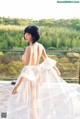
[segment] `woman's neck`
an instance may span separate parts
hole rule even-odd
[[[37,42],[34,43],[30,42],[30,46],[32,46]]]

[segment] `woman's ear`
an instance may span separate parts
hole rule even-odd
[[[27,33],[24,33],[24,38],[26,41],[25,34]]]

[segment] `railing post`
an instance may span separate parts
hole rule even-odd
[[[80,58],[79,60],[79,85],[80,83]]]

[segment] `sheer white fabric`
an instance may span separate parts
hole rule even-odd
[[[56,65],[56,61],[49,58],[46,58],[42,63],[36,66],[25,66],[22,70],[17,80],[16,85],[22,76],[23,77],[25,78],[22,83],[18,90],[18,91],[19,92],[14,95],[11,94],[11,95],[8,102],[8,115],[7,119],[80,119],[80,93],[76,90],[74,88],[70,87],[68,83],[65,82],[62,78],[58,76],[56,70],[55,72],[54,66]]]

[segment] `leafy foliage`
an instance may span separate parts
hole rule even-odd
[[[57,61],[57,66],[59,69],[61,73],[62,78],[63,77],[68,77],[66,78],[70,77],[74,77],[78,78],[79,73],[78,75],[79,70],[78,72],[79,64],[79,62],[78,62],[76,57],[75,59],[70,57],[70,58],[65,57],[61,57],[61,58],[54,55],[50,56],[52,55],[48,56]],[[4,63],[2,60],[0,63],[0,76],[15,76],[13,77],[18,76],[19,76],[19,75],[21,71],[24,66],[24,64],[21,60],[20,62],[18,59],[14,61],[12,60],[13,61],[9,60],[11,61],[6,64],[4,60]],[[41,61],[42,63],[42,58]]]
[[[11,18],[0,17],[0,47],[1,51],[3,49],[12,49],[16,47],[22,47],[24,50],[25,48],[28,44],[24,39],[23,32],[24,28],[29,25],[36,25],[40,27],[41,31],[41,37],[39,42],[43,44],[44,45],[46,49],[51,49],[49,48],[56,49],[63,49],[61,50],[68,49],[66,50],[73,49],[80,49],[80,19],[66,19],[68,20],[61,19],[57,20],[53,19],[43,19],[38,21],[29,19],[25,19]]]

